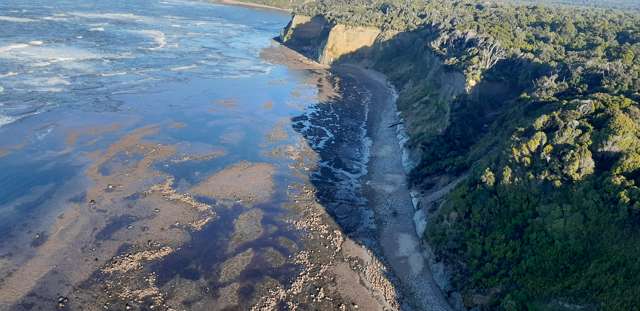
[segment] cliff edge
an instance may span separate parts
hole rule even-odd
[[[306,56],[311,58],[323,65],[330,65],[338,61],[343,57],[364,49],[372,47],[381,34],[381,30],[373,27],[351,26],[331,23],[322,16],[311,17],[303,15],[294,15],[282,34],[280,39],[284,44],[293,48],[301,52]]]

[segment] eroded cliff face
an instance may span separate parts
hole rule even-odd
[[[434,203],[431,194],[465,175],[466,166],[457,164],[461,161],[473,161],[470,147],[488,132],[488,126],[495,118],[496,112],[518,96],[524,85],[486,78],[485,74],[493,68],[500,66],[502,71],[509,72],[508,67],[518,67],[523,64],[504,61],[505,51],[493,39],[470,32],[463,32],[456,30],[446,30],[430,25],[404,32],[377,28],[336,24],[321,15],[314,17],[295,15],[285,29],[281,38],[284,44],[325,65],[343,62],[355,62],[385,74],[398,92],[397,107],[403,122],[400,126],[405,132],[406,162],[415,184],[416,203],[429,196],[430,204],[415,204],[420,207],[426,205],[434,213],[442,200]],[[418,234],[422,235],[425,227],[424,223],[428,213],[424,212],[416,218],[421,218]]]
[[[394,85],[398,92],[397,106],[402,116],[404,125],[409,134],[410,140],[409,146],[415,153],[419,153],[419,142],[429,137],[439,135],[450,125],[450,115],[453,108],[453,103],[458,96],[465,93],[466,83],[464,74],[447,66],[441,57],[428,48],[430,34],[425,30],[420,31],[391,34],[384,40],[380,40],[364,59],[368,59],[372,67],[384,73]],[[414,154],[413,161],[419,161],[419,154]]]
[[[291,21],[284,30],[281,39],[285,44],[324,65],[330,65],[343,57],[373,46],[381,32],[378,28],[351,26],[330,23],[328,20],[321,16],[312,17],[301,15],[294,15]]]
[[[334,25],[329,32],[329,34],[319,59],[319,62],[323,64],[330,64],[344,56],[368,48],[372,47],[381,32],[379,29],[370,27],[358,27],[342,25]]]
[[[448,126],[452,103],[455,98],[469,89],[469,82],[464,72],[453,70],[446,64],[446,60],[432,47],[434,43],[432,31],[427,29],[411,32],[382,31],[377,28],[333,24],[322,16],[311,17],[302,15],[294,15],[291,21],[284,30],[281,39],[284,44],[324,65],[329,65],[343,61],[358,62],[384,73],[398,90],[398,108],[402,116],[412,144],[408,144],[413,151],[413,162],[419,161],[420,151],[415,143],[428,136],[438,135]]]
[[[320,16],[311,17],[302,15],[294,15],[290,22],[284,29],[281,35],[280,39],[284,44],[311,59],[318,61],[323,52],[327,38],[331,29],[331,25],[324,17]]]
[[[459,107],[455,101],[461,96],[472,96],[470,90],[477,83],[468,79],[468,75],[463,70],[456,70],[448,61],[447,54],[459,54],[465,41],[461,34],[453,35],[439,33],[437,29],[426,28],[408,32],[400,32],[375,28],[334,24],[321,16],[310,17],[296,14],[284,30],[281,39],[284,44],[321,63],[327,65],[342,62],[355,62],[367,67],[373,68],[385,74],[398,92],[397,108],[403,123],[399,127],[404,134],[405,162],[408,171],[418,167],[423,160],[425,145],[445,133],[452,123],[452,116]],[[426,212],[420,210],[425,204],[419,204],[426,197],[431,197],[428,191],[414,191],[414,204],[417,210],[418,234],[423,235]],[[444,186],[452,180],[445,178],[437,180]]]

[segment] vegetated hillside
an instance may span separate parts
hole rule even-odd
[[[628,9],[640,10],[640,2],[633,0],[513,0],[517,3],[545,5],[553,5],[557,4],[566,5],[575,5],[588,7],[601,8]]]
[[[383,32],[375,46],[367,49],[365,61],[388,76],[399,90],[398,106],[406,120],[412,147],[420,152],[420,161],[411,175],[413,183],[426,191],[441,184],[439,180],[468,176],[445,200],[428,208],[433,212],[426,237],[454,271],[454,285],[463,291],[466,306],[510,310],[585,307],[594,309],[632,310],[640,304],[640,212],[640,16],[622,11],[586,8],[522,6],[470,1],[345,1],[330,0],[307,3],[297,9],[297,13],[312,16],[321,15],[331,23],[380,27]],[[461,76],[463,87],[457,87],[457,76]]]
[[[640,10],[640,2],[635,0],[496,0],[496,3],[533,5],[545,5],[549,6],[556,5],[571,5],[598,8],[606,8],[626,10]],[[241,2],[256,3],[281,8],[292,9],[305,3],[311,3],[316,0],[244,0]],[[475,1],[478,3],[487,3],[487,1]]]

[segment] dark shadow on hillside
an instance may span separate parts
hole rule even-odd
[[[438,38],[439,30],[431,26],[425,26],[409,32],[403,32],[386,41],[342,57],[339,62],[356,62],[384,73],[396,87],[400,93],[398,103],[399,108],[405,112],[414,111],[404,116],[408,127],[413,127],[413,139],[411,143],[415,149],[420,150],[421,158],[411,177],[413,183],[422,183],[432,175],[450,174],[454,177],[464,174],[479,157],[500,147],[498,140],[484,147],[477,144],[493,130],[492,125],[502,118],[507,118],[508,114],[518,109],[531,109],[532,117],[543,113],[536,107],[523,107],[519,100],[520,95],[534,87],[534,81],[552,72],[549,65],[515,57],[503,58],[496,57],[484,60],[495,64],[482,73],[482,79],[469,90],[465,90],[465,78],[458,67],[446,63],[443,56],[432,51],[432,42]],[[461,57],[465,50],[474,48],[473,37],[468,40],[452,40],[446,48],[451,54],[446,57]],[[439,123],[443,125],[436,130],[428,126],[423,130],[423,124]],[[447,109],[435,107],[446,105]]]
[[[284,39],[288,47],[311,59],[318,59],[320,56],[320,46],[322,46],[329,33],[331,26],[325,18],[321,16],[315,16],[309,21],[296,26],[288,33],[283,33]],[[293,20],[292,20],[285,29],[289,29]],[[282,38],[275,38],[282,42]]]

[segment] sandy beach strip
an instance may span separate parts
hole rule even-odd
[[[384,75],[377,72],[352,65],[339,65],[336,71],[344,75],[350,75],[372,92],[372,98],[369,106],[368,123],[368,136],[372,140],[371,155],[368,165],[368,174],[363,182],[369,187],[364,191],[370,207],[376,215],[378,232],[378,240],[386,263],[391,268],[398,279],[404,295],[416,308],[427,310],[453,310],[434,279],[428,263],[428,259],[424,254],[421,238],[417,236],[413,221],[414,212],[406,176],[402,163],[402,152],[395,129],[389,126],[398,123],[396,111],[394,91]]]

